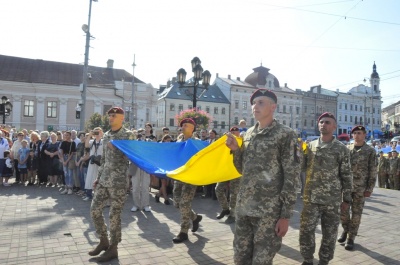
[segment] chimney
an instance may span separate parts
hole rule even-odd
[[[220,77],[219,76],[218,72],[217,74],[216,72],[216,78]]]
[[[113,66],[114,60],[110,59],[108,59],[107,64],[107,68],[113,68]]]
[[[228,79],[231,79],[231,75],[228,75]]]
[[[284,83],[284,87],[287,88],[287,83]]]
[[[240,81],[240,77],[237,77],[237,81]]]

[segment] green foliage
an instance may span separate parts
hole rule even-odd
[[[110,128],[109,122],[108,120],[108,116],[106,115],[103,116],[98,113],[94,113],[87,121],[85,125],[85,131],[87,131],[87,132],[94,129],[95,127],[99,127],[103,129],[104,132],[108,131]]]

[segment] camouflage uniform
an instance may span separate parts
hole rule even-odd
[[[304,206],[301,214],[300,233],[299,241],[301,254],[306,262],[312,263],[315,250],[315,230],[321,217],[322,235],[322,240],[319,252],[319,261],[321,265],[326,264],[333,258],[340,219],[340,212],[339,208],[343,197],[343,201],[350,202],[351,198],[352,180],[349,151],[342,143],[335,139],[327,143],[320,142],[320,138],[309,143],[303,162],[303,166],[306,171],[306,183],[303,198]]]
[[[288,127],[274,120],[270,126],[259,131],[258,124],[248,129],[244,136],[242,147],[233,152],[235,166],[242,175],[237,198],[236,211],[236,224],[234,234],[234,260],[236,265],[247,264],[271,264],[274,257],[281,247],[282,237],[277,236],[275,230],[276,223],[280,219],[289,219],[292,214],[293,207],[296,201],[296,191],[299,183],[298,178],[300,171],[300,161],[296,133]]]
[[[378,175],[378,179],[379,187],[382,188],[389,188],[388,183],[388,176],[387,176],[389,164],[388,165],[389,161],[384,157],[380,158],[379,158],[377,167]]]
[[[348,233],[349,239],[354,240],[357,234],[361,220],[362,213],[365,202],[364,192],[368,192],[372,193],[376,182],[376,175],[377,171],[376,164],[376,150],[365,143],[358,151],[352,143],[349,147],[350,153],[350,157],[353,180],[352,199],[349,209],[341,211],[341,223],[345,233]],[[352,215],[350,219],[350,207]]]
[[[185,183],[175,180],[174,182],[173,193],[174,205],[180,209],[181,217],[181,228],[180,232],[187,234],[190,227],[190,220],[196,220],[197,215],[192,209],[192,202],[196,192],[197,186]],[[177,142],[185,141],[182,137],[177,140]],[[191,139],[198,139],[194,135]]]
[[[393,157],[389,159],[389,179],[390,189],[398,190],[400,189],[399,180],[400,163],[400,159],[397,157]]]
[[[237,198],[237,196],[239,189],[240,178],[236,178],[236,179],[224,182],[221,182],[217,183],[217,185],[215,189],[216,196],[222,209],[226,210],[230,209],[230,216],[235,217],[235,209]],[[225,193],[228,189],[228,183],[229,185],[229,189],[230,195],[229,206],[228,203],[227,198]]]
[[[128,167],[128,158],[117,148],[111,149],[106,145],[112,140],[125,140],[134,138],[132,132],[122,127],[118,132],[108,131],[103,135],[103,154],[101,158],[101,166],[99,167],[97,180],[99,181],[91,204],[91,216],[97,233],[100,238],[107,237],[107,229],[103,215],[103,209],[110,198],[111,204],[109,212],[110,224],[110,244],[117,245],[121,240],[121,214],[125,201],[126,197],[127,181],[126,174]]]

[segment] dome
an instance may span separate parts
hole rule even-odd
[[[257,67],[253,69],[254,72],[249,75],[245,78],[245,82],[246,82],[256,87],[259,86],[264,86],[267,88],[278,88],[280,87],[278,79],[268,71],[271,70],[267,68],[262,66]]]

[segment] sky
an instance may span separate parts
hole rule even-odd
[[[287,84],[289,88],[307,90],[312,86],[320,85],[324,88],[345,92],[359,84],[368,84],[374,61],[381,79],[382,107],[400,100],[400,15],[400,1],[396,0],[205,0],[201,1],[179,0],[100,0],[92,2],[90,32],[93,37],[90,43],[89,65],[105,67],[108,59],[114,59],[114,67],[133,73],[132,63],[135,57],[135,76],[146,83],[150,83],[157,88],[175,76],[180,67],[190,72],[192,57],[200,57],[203,69],[211,72],[213,81],[218,73],[220,77],[240,77],[242,81],[261,64],[277,77],[281,85]],[[0,0],[0,30],[2,37],[0,43],[0,54],[27,58],[80,64],[84,63],[85,35],[81,28],[83,24],[88,24],[89,0],[70,0],[66,1],[52,0]]]

